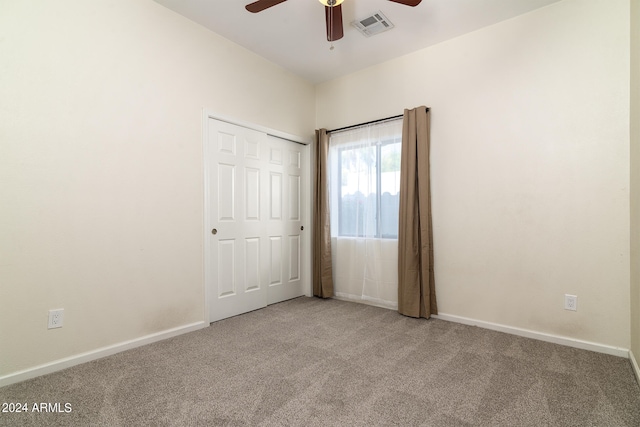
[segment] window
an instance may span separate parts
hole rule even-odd
[[[330,136],[330,150],[332,229],[334,235],[345,237],[397,238],[399,201],[402,120],[373,124],[364,129],[359,128]]]

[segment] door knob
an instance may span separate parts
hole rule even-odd
[[[215,235],[216,235],[218,231],[215,227],[213,230],[212,228],[212,234]]]

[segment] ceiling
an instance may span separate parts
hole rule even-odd
[[[277,64],[313,83],[323,82],[438,43],[556,2],[561,0],[424,0],[417,7],[410,7],[384,0],[345,0],[342,5],[344,26],[344,38],[333,42],[334,50],[326,39],[324,7],[318,0],[289,0],[256,14],[245,11],[244,6],[255,0],[153,0],[158,3]],[[359,33],[350,23],[370,16],[380,10],[396,27],[368,38]]]

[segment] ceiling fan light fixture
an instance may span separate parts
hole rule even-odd
[[[340,5],[345,0],[319,0],[324,6],[331,7]]]

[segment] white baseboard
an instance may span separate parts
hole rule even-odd
[[[51,373],[94,360],[108,356],[127,350],[142,346],[207,327],[209,323],[201,322],[198,322],[163,331],[138,338],[113,345],[61,359],[48,363],[0,377],[0,387],[20,382],[43,375]]]
[[[343,293],[335,293],[334,299],[343,301],[354,302],[386,309],[393,310],[397,310],[397,303],[389,302],[382,300],[364,297],[359,297],[353,296],[349,294]]]
[[[488,322],[452,315],[442,313],[437,315],[432,315],[432,317],[442,320],[469,325],[520,336],[576,348],[627,358],[631,357],[629,349],[610,346],[571,338],[529,330]],[[636,364],[636,373],[638,372]]]
[[[632,351],[630,349],[629,353],[629,357],[634,373],[639,384],[640,384],[640,367],[638,364],[637,360],[634,355]]]

